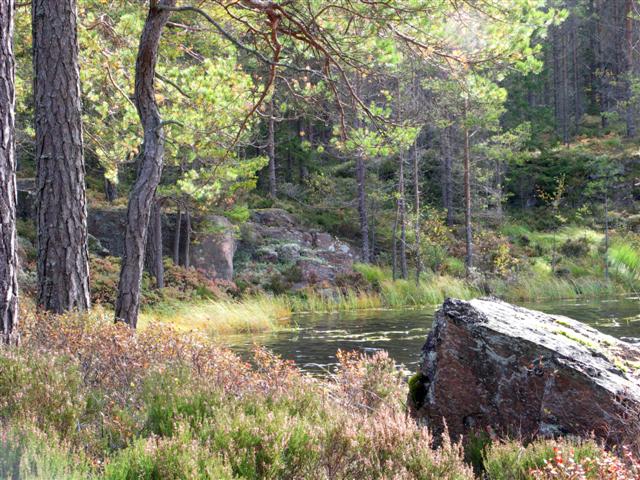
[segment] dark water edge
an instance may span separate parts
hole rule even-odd
[[[292,320],[298,327],[292,330],[262,334],[228,336],[219,340],[245,356],[255,344],[264,346],[286,359],[293,360],[302,370],[321,375],[331,372],[337,364],[336,351],[341,350],[356,350],[366,352],[385,350],[407,372],[415,371],[419,358],[420,351],[429,331],[436,308],[413,310],[382,310],[296,315]],[[617,337],[640,337],[640,298],[629,297],[604,300],[580,300],[522,303],[524,307],[549,313],[567,316],[588,324],[607,334]]]

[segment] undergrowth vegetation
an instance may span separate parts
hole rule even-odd
[[[97,312],[87,315],[39,316],[26,311],[21,347],[0,349],[0,475],[4,478],[37,479],[332,479],[336,478],[473,479],[479,474],[491,479],[550,478],[636,478],[638,463],[629,453],[621,458],[606,453],[591,441],[540,441],[526,447],[516,442],[486,443],[474,456],[481,459],[474,472],[463,445],[432,437],[427,428],[416,424],[405,412],[406,383],[386,352],[369,356],[339,351],[339,368],[326,379],[308,377],[291,364],[257,348],[250,363],[196,334],[186,334],[154,325],[136,333]],[[554,476],[547,462],[559,461],[553,447],[572,454],[579,465],[596,465],[585,477]],[[594,477],[594,473],[614,463],[620,476]]]

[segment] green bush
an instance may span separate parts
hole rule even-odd
[[[578,258],[587,256],[590,250],[590,245],[586,237],[581,237],[576,239],[568,239],[561,245],[560,250],[561,253],[569,257]]]
[[[531,470],[541,468],[550,460],[556,456],[556,449],[569,449],[574,451],[574,457],[576,461],[586,458],[597,458],[602,450],[594,442],[577,440],[537,440],[525,447],[522,443],[517,441],[495,442],[487,446],[484,452],[483,466],[488,480],[527,480],[531,478]]]
[[[76,363],[64,356],[55,356],[20,350],[7,352],[0,356],[0,418],[33,422],[38,427],[42,429],[52,428],[65,435],[73,432],[81,418],[85,401],[85,393]]]
[[[356,263],[353,267],[355,271],[361,273],[365,280],[375,288],[379,288],[386,279],[390,278],[390,275],[386,272],[380,267],[375,265],[360,263]]]
[[[64,443],[60,443],[53,435],[46,435],[36,428],[25,425],[21,428],[0,428],[0,478],[7,479],[34,480],[50,480],[54,479],[69,480],[86,480],[94,478],[86,458],[79,454],[71,454]]]

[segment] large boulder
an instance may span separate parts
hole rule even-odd
[[[527,439],[539,435],[551,436],[567,434],[594,435],[613,444],[640,433],[640,348],[607,335],[569,318],[550,315],[518,307],[493,299],[465,301],[448,299],[436,314],[433,327],[423,348],[420,370],[410,381],[409,405],[413,415],[437,431],[443,431],[445,424],[453,438],[474,432],[485,432]]]

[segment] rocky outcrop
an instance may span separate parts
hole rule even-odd
[[[124,249],[124,236],[126,220],[126,208],[90,208],[88,212],[87,223],[89,234],[99,241],[102,247],[108,251],[111,256],[122,256]]]
[[[240,273],[246,282],[260,289],[300,290],[310,286],[332,287],[340,276],[353,273],[353,262],[358,257],[350,246],[325,232],[303,226],[297,218],[285,210],[272,208],[253,211],[250,219],[239,228],[224,217],[216,215],[192,219],[193,227],[190,249],[190,264],[212,278],[230,281],[235,279],[235,264],[239,263]],[[102,256],[121,256],[123,252],[123,240],[126,218],[126,208],[118,206],[95,206],[88,211],[88,227],[91,253]],[[18,188],[20,217],[26,219],[33,219],[35,202],[34,181],[26,179],[19,182]],[[163,214],[163,254],[172,257],[176,226],[176,215]],[[180,237],[182,241],[187,238],[184,220]],[[185,250],[181,247],[182,257]]]
[[[351,273],[356,255],[349,245],[327,233],[303,226],[294,216],[282,209],[271,208],[253,211],[250,220],[241,227],[241,240],[237,257],[239,261],[238,273],[250,283],[260,284],[267,280],[282,284],[287,289],[297,290],[314,285],[332,285],[340,275]],[[279,280],[273,280],[279,276]]]
[[[528,438],[538,435],[593,434],[608,442],[618,444],[628,435],[640,434],[640,348],[599,332],[574,320],[517,307],[494,299],[464,301],[448,299],[436,314],[432,330],[423,348],[419,373],[411,379],[409,401],[412,414],[436,430],[443,430],[445,422],[450,434],[454,437],[477,431]]]
[[[206,218],[207,229],[203,232],[199,232],[196,239],[190,249],[191,265],[201,270],[209,275],[213,278],[231,281],[234,275],[234,257],[237,246],[236,235],[236,230],[232,223],[226,218],[218,215],[212,215]]]

